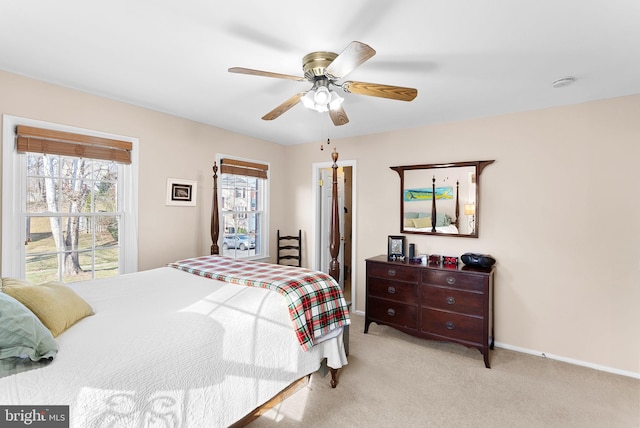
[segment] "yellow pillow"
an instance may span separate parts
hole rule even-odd
[[[431,221],[431,217],[422,217],[424,218],[419,218],[413,219],[414,225],[414,227],[419,228],[425,228],[432,227]]]
[[[34,285],[26,281],[15,278],[2,278],[2,291],[19,301],[35,314],[46,327],[50,330],[55,338],[78,321],[87,316],[95,314],[90,305],[79,296],[74,290],[60,282],[52,281],[39,285]]]

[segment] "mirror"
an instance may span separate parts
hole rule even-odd
[[[460,237],[478,237],[480,204],[480,177],[482,170],[495,160],[482,161],[458,162],[443,164],[429,164],[390,167],[400,175],[400,232],[407,234],[417,234],[438,235]]]

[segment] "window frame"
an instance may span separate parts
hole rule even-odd
[[[270,231],[269,227],[270,185],[270,176],[269,172],[270,166],[269,162],[253,159],[222,154],[218,153],[216,157],[217,164],[221,165],[222,159],[231,159],[235,160],[266,165],[268,167],[267,172],[267,178],[256,178],[262,181],[261,186],[263,195],[263,206],[261,211],[247,211],[247,213],[258,212],[262,212],[260,226],[261,231],[260,238],[260,252],[252,256],[242,257],[235,257],[235,255],[227,255],[230,257],[245,260],[265,260],[269,259],[269,237]],[[225,234],[224,227],[224,207],[222,203],[222,195],[220,183],[224,174],[220,173],[218,179],[218,201],[219,211],[218,215],[219,221],[219,242],[220,254],[223,255],[223,246]],[[230,174],[233,175],[242,175],[240,174]]]
[[[26,228],[15,226],[26,222],[26,154],[16,152],[16,125],[23,125],[127,141],[132,142],[131,164],[127,165],[119,164],[118,202],[122,212],[122,222],[119,233],[122,238],[120,242],[119,274],[136,272],[138,264],[138,244],[137,240],[138,230],[138,138],[118,135],[3,114],[2,168],[2,261],[1,276],[25,278],[26,256],[25,246]]]

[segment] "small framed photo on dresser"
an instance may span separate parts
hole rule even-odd
[[[404,260],[406,249],[406,241],[405,236],[388,236],[388,260]]]

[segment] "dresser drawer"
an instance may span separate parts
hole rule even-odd
[[[416,337],[434,340],[454,342],[478,349],[483,354],[485,367],[490,368],[489,355],[494,343],[493,312],[494,267],[485,269],[466,266],[448,269],[442,267],[387,260],[386,254],[366,259],[366,308],[364,333],[367,333],[371,323],[377,323],[394,328]]]
[[[422,322],[421,329],[423,333],[433,334],[444,337],[477,343],[482,343],[484,322],[483,318],[464,315],[450,312],[422,308]]]
[[[421,285],[421,302],[422,306],[471,315],[483,316],[483,308],[485,300],[484,294],[460,290],[448,287],[440,287]]]
[[[422,284],[430,284],[456,288],[466,290],[470,290],[483,292],[485,287],[485,280],[483,276],[462,273],[454,271],[450,272],[439,270],[422,270]]]
[[[417,329],[417,306],[406,305],[396,302],[367,297],[367,318],[374,320],[378,320],[383,323],[393,324],[413,329]]]
[[[418,284],[403,283],[381,278],[369,277],[367,284],[367,295],[370,296],[393,300],[410,304],[417,304]]]
[[[382,264],[370,263],[367,267],[367,275],[371,277],[371,276],[393,280],[417,283],[419,279],[419,270],[405,266],[389,264]]]

